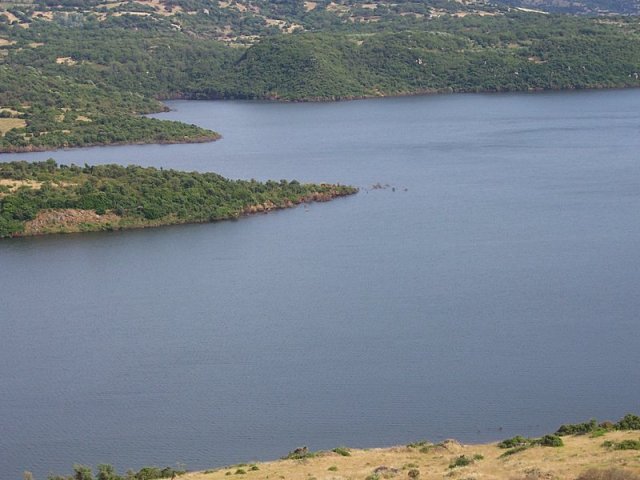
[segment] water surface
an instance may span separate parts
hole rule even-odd
[[[7,240],[0,242],[0,467],[4,477],[18,479],[25,468],[43,479],[49,471],[68,473],[73,463],[113,463],[119,469],[181,463],[192,469],[281,456],[301,444],[317,450],[342,445],[365,447],[456,437],[465,443],[548,433],[564,422],[618,417],[640,409],[640,332],[638,326],[640,271],[640,90],[504,95],[448,95],[320,104],[282,104],[251,102],[170,102],[173,111],[160,117],[186,121],[221,131],[223,140],[210,144],[110,147],[5,156],[1,160],[54,158],[62,163],[132,163],[187,170],[216,171],[228,177],[338,182],[362,187],[358,196],[237,221],[126,232]],[[377,182],[390,188],[370,189]]]

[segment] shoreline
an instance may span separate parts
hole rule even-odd
[[[50,210],[43,210],[37,213],[36,218],[25,223],[25,230],[4,238],[16,238],[39,237],[60,234],[73,234],[97,232],[120,231],[180,225],[214,223],[222,221],[235,220],[260,214],[265,214],[276,211],[294,208],[302,204],[321,203],[356,194],[359,190],[353,187],[329,184],[321,184],[332,189],[328,192],[314,192],[292,200],[287,200],[280,204],[270,202],[248,205],[228,216],[212,219],[195,220],[191,219],[181,219],[171,216],[155,220],[140,219],[133,217],[119,217],[110,212],[100,215],[93,210],[68,209]]]
[[[159,101],[176,101],[180,100],[191,101],[222,101],[226,100],[267,102],[274,103],[325,103],[353,101],[374,99],[411,97],[456,94],[533,94],[549,92],[566,92],[640,89],[640,85],[623,84],[611,86],[595,85],[584,87],[547,88],[539,87],[524,89],[492,89],[455,89],[450,87],[439,89],[424,89],[406,92],[370,94],[346,96],[341,96],[286,98],[268,95],[262,96],[235,96],[201,95],[197,94],[191,95],[180,94],[173,96],[158,98]]]
[[[576,479],[590,469],[620,469],[632,475],[640,475],[640,458],[637,450],[618,450],[603,446],[604,442],[618,443],[628,440],[638,440],[639,431],[611,431],[599,436],[583,435],[562,436],[564,446],[558,447],[534,446],[505,456],[505,449],[498,446],[498,442],[475,444],[462,444],[454,440],[449,440],[436,444],[426,442],[381,448],[355,449],[340,447],[331,450],[313,453],[301,458],[292,458],[240,464],[187,473],[178,477],[185,480],[231,480],[227,477],[250,480],[266,479],[307,480],[313,479],[320,480],[362,479],[370,480],[403,479],[435,480],[444,478],[529,480],[541,479]],[[614,477],[635,480],[640,476]]]
[[[215,134],[197,137],[171,140],[151,141],[118,142],[108,143],[100,142],[82,145],[72,146],[67,146],[52,148],[41,146],[33,146],[17,147],[9,149],[0,149],[0,155],[5,155],[27,153],[49,152],[64,151],[75,149],[100,147],[123,146],[146,145],[164,145],[187,144],[206,143],[218,141],[222,138],[222,135],[216,132]],[[166,112],[169,110],[162,110],[154,113],[161,113]]]
[[[549,92],[567,92],[640,89],[639,85],[595,86],[585,87],[559,88],[531,88],[524,90],[511,90],[455,89],[451,88],[437,89],[426,89],[409,92],[399,92],[391,94],[377,94],[346,96],[283,98],[275,96],[226,96],[177,93],[169,96],[155,97],[160,102],[181,100],[190,101],[227,101],[231,100],[276,103],[320,103],[345,102],[363,100],[457,94],[509,94],[526,93],[533,94]],[[0,149],[0,155],[63,151],[84,148],[144,145],[171,145],[205,143],[214,142],[222,139],[223,135],[214,131],[212,135],[172,140],[121,142],[105,143],[101,142],[82,145],[57,147],[33,146],[18,147],[6,149]],[[145,115],[152,115],[170,112],[171,110],[166,104],[162,103],[163,108],[149,112]]]

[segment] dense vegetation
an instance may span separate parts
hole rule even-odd
[[[614,423],[607,421],[598,423],[596,419],[591,419],[590,421],[576,424],[564,424],[560,426],[555,435],[576,435],[593,434],[601,431],[620,430],[640,430],[640,416],[633,414],[628,414],[618,421],[619,422]]]
[[[519,435],[499,442],[497,446],[502,449],[506,450],[501,456],[506,457],[523,451],[534,446],[561,447],[563,443],[561,436],[574,435],[583,435],[590,434],[591,437],[598,437],[604,435],[606,432],[616,430],[640,430],[640,416],[633,414],[627,414],[616,423],[608,421],[598,423],[596,419],[591,419],[590,421],[576,424],[562,424],[554,434],[549,434],[539,438],[527,438]],[[605,442],[604,446],[616,449],[636,449],[640,442],[628,440],[618,444],[610,442]]]
[[[57,165],[54,160],[32,163],[18,162],[0,164],[0,237],[70,231],[106,230],[183,223],[206,222],[239,217],[244,214],[289,207],[304,201],[324,201],[339,196],[355,193],[356,189],[347,186],[302,184],[296,181],[263,182],[226,179],[214,173],[200,173],[116,165],[89,166]]]
[[[467,92],[640,86],[640,25],[635,18],[583,18],[515,12],[480,2],[464,4],[442,0],[385,3],[277,1],[227,2],[192,0],[117,3],[40,0],[34,3],[10,4],[3,15],[0,1],[0,151],[14,151],[115,143],[204,141],[218,138],[215,133],[195,126],[140,117],[166,108],[157,100],[169,98],[248,98],[298,100],[324,100],[448,91]]]

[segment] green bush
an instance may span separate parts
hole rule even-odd
[[[498,448],[507,449],[512,448],[524,445],[528,445],[531,443],[530,439],[520,436],[516,436],[511,438],[504,440],[498,444]]]
[[[618,430],[640,430],[640,416],[633,414],[627,414],[615,425]]]
[[[608,448],[615,450],[640,450],[640,440],[625,439],[619,442],[607,441],[603,442],[602,446]]]
[[[298,460],[315,457],[316,453],[309,451],[308,446],[304,446],[295,449],[287,454],[283,459],[289,459]]]
[[[474,462],[474,460],[465,456],[466,455],[461,455],[452,461],[449,466],[449,469],[468,466]]]
[[[586,434],[591,432],[595,430],[598,426],[596,419],[592,419],[588,422],[576,424],[564,424],[560,426],[556,432],[556,435],[562,436],[567,435],[577,435]]]
[[[500,455],[500,458],[502,458],[510,456],[526,450],[531,446],[529,445],[523,445],[521,446],[515,447],[505,451],[505,452]]]
[[[344,447],[337,447],[332,450],[332,451],[342,456],[351,456],[350,450],[348,448]]]
[[[555,435],[546,435],[541,438],[535,441],[535,444],[540,445],[546,447],[562,447],[564,444],[562,440],[559,436]]]

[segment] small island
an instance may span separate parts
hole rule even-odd
[[[0,238],[63,233],[118,230],[188,223],[199,223],[238,218],[242,216],[292,207],[302,203],[327,201],[356,193],[358,188],[334,184],[306,184],[287,180],[260,182],[253,180],[231,180],[214,173],[183,172],[130,165],[126,167],[114,164],[95,166],[60,165],[51,159],[43,162],[12,162],[0,164]]]

